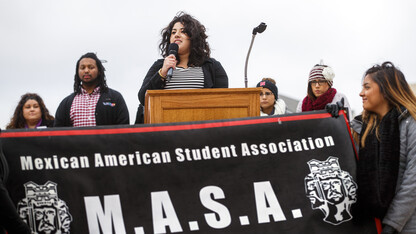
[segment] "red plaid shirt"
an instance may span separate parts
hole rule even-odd
[[[96,126],[96,122],[95,113],[97,103],[100,97],[100,88],[98,87],[93,90],[92,94],[88,94],[85,89],[81,88],[81,94],[78,94],[75,96],[71,106],[70,112],[70,116],[71,122],[74,127],[91,126]]]

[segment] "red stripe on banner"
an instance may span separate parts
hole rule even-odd
[[[378,234],[381,234],[382,230],[382,224],[380,219],[376,218],[375,219],[375,220],[377,231]]]
[[[249,119],[245,120],[229,121],[209,123],[176,125],[164,126],[141,127],[123,128],[99,129],[81,129],[77,130],[76,128],[70,130],[44,131],[36,131],[14,132],[3,132],[0,134],[0,138],[34,137],[57,136],[84,135],[92,135],[115,134],[138,133],[152,132],[169,131],[190,130],[197,129],[201,129],[222,127],[237,126],[259,124],[271,123],[276,122],[284,122],[300,120],[317,119],[331,118],[331,115],[328,113],[319,113],[321,114],[300,115],[269,118]]]
[[[345,113],[344,111],[343,113],[344,117],[348,128],[348,130],[350,137],[351,141],[353,144],[353,146],[355,154],[357,160],[359,160],[358,152],[357,152],[354,139],[352,135],[351,128],[349,124],[349,122]]]

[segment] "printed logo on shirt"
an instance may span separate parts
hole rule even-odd
[[[107,102],[103,102],[103,105],[108,106],[110,106],[113,107],[117,105],[115,103]]]
[[[57,184],[48,180],[44,185],[39,185],[31,181],[24,184],[26,196],[17,205],[17,210],[20,217],[22,219],[29,225],[33,233],[55,233],[70,234],[70,224],[73,220],[68,207],[64,201],[58,198],[57,189]]]
[[[323,220],[328,223],[335,225],[337,225],[352,219],[351,211],[351,207],[357,200],[357,185],[353,180],[352,176],[348,172],[341,170],[338,160],[338,158],[330,156],[326,161],[321,161],[313,159],[308,162],[310,172],[304,179],[306,195],[310,200],[312,208],[314,210],[318,209],[322,211],[325,216]]]

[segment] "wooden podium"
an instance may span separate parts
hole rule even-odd
[[[158,123],[183,122],[209,120],[226,119],[248,117],[260,116],[260,99],[259,94],[262,88],[211,88],[207,89],[168,90],[148,90],[145,97],[145,104],[144,123],[151,124]]]

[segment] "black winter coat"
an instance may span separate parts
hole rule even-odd
[[[228,88],[228,77],[225,71],[220,62],[219,62],[212,58],[207,58],[201,67],[203,71],[204,77],[204,88]],[[147,90],[153,90],[162,89],[164,86],[164,82],[159,74],[159,69],[161,69],[163,65],[164,59],[159,59],[151,67],[146,75],[142,85],[138,94],[139,101],[143,106],[145,103],[145,95]]]
[[[96,126],[103,125],[110,125],[129,124],[129,114],[128,109],[122,95],[118,92],[109,88],[107,92],[101,92],[100,97],[97,103],[95,112],[96,122]],[[76,93],[72,93],[72,94],[66,97],[60,104],[56,112],[55,117],[54,127],[61,127],[72,126],[70,118],[70,109]],[[103,104],[109,102],[114,103],[114,106],[110,105]]]

